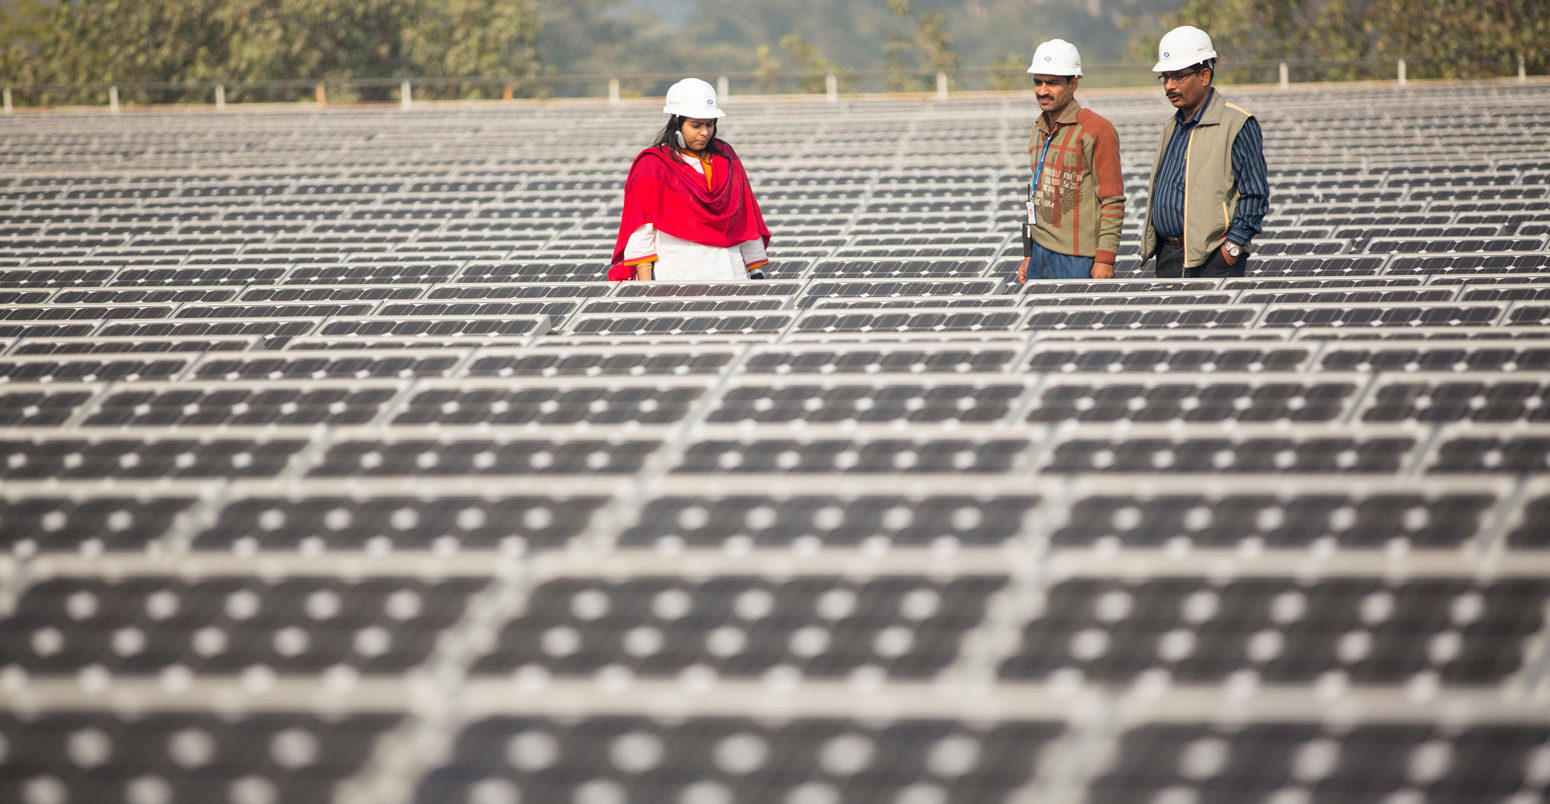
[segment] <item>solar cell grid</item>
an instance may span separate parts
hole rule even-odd
[[[643,676],[675,674],[694,664],[711,661],[724,677],[752,676],[786,665],[814,678],[843,675],[864,665],[879,667],[892,677],[927,678],[951,664],[964,633],[982,619],[987,598],[1006,583],[1003,578],[961,577],[941,584],[924,578],[897,577],[857,583],[838,578],[801,578],[778,584],[759,577],[720,577],[691,586],[675,578],[639,578],[612,584],[582,579],[552,581],[535,589],[524,614],[510,621],[497,641],[501,648],[475,663],[475,673],[505,674],[530,662],[560,676],[594,673],[611,659]],[[629,637],[651,629],[663,635],[670,627],[674,635],[652,651],[636,651]]]
[[[509,382],[460,380],[454,384],[425,381],[399,408],[392,422],[399,425],[447,424],[502,425],[632,424],[659,425],[680,421],[706,392],[703,383],[637,382],[626,384],[611,380],[605,383],[578,378],[573,381],[542,385],[527,383],[514,388]]]
[[[1230,374],[1170,374],[1166,377],[1093,378],[1084,376],[1052,378],[1041,387],[1026,420],[1045,423],[1071,422],[1084,423],[1125,421],[1144,422],[1329,422],[1344,419],[1365,379],[1354,375],[1321,374],[1317,380],[1291,375],[1271,373],[1238,378]]]
[[[1542,605],[1550,586],[1537,578],[1475,583],[1467,579],[1414,579],[1392,584],[1379,579],[1338,579],[1309,583],[1292,579],[1241,579],[1223,584],[1196,578],[1171,578],[1130,583],[1120,580],[1073,579],[1056,583],[1047,591],[1043,609],[1025,628],[1019,650],[1000,668],[1005,677],[1041,679],[1064,669],[1105,683],[1125,683],[1148,671],[1161,670],[1177,682],[1218,680],[1242,667],[1266,683],[1308,683],[1327,673],[1338,672],[1353,683],[1394,683],[1429,671],[1448,684],[1483,685],[1501,681],[1522,666],[1518,652],[1498,650],[1495,640],[1521,645],[1543,626]]]
[[[292,710],[223,716],[190,712],[53,713],[40,716],[0,715],[0,738],[9,746],[6,776],[0,779],[0,796],[8,800],[115,801],[152,800],[166,801],[243,799],[306,802],[329,800],[336,786],[369,762],[375,742],[402,719],[399,715],[370,714],[333,717]]]
[[[517,475],[577,475],[594,476],[629,475],[640,471],[643,461],[662,446],[658,441],[642,440],[564,440],[456,439],[393,439],[351,437],[336,439],[307,474],[314,477],[467,476]]]
[[[1506,307],[1502,304],[1471,302],[1440,303],[1398,302],[1382,305],[1371,303],[1355,304],[1285,302],[1270,304],[1261,321],[1260,326],[1301,328],[1306,327],[1467,327],[1489,326],[1497,323]]]
[[[764,297],[735,296],[730,297],[699,296],[684,299],[664,298],[636,298],[632,299],[614,298],[588,300],[579,308],[580,313],[592,315],[614,314],[633,315],[709,312],[742,312],[785,309],[788,305],[786,299],[774,296]]]
[[[1243,328],[1252,326],[1260,311],[1258,307],[1229,305],[1195,305],[1188,307],[1173,307],[1092,305],[1066,308],[1033,308],[1019,328],[1040,331],[1090,330],[1147,331],[1155,330]]]
[[[1489,534],[1501,501],[1510,496],[1504,485],[1451,481],[1421,487],[1409,482],[1331,482],[1324,478],[1228,483],[1179,478],[1158,478],[1126,495],[1096,482],[1074,495],[1050,538],[1051,547],[1085,550],[1111,544],[1132,548],[1177,549],[1183,544],[1193,548],[1301,550],[1332,540],[1344,548],[1455,548]]]
[[[171,337],[38,337],[18,342],[9,354],[19,356],[105,354],[197,352],[217,350],[240,350],[249,348],[261,340],[261,336],[219,338]]]
[[[153,674],[175,664],[210,673],[234,673],[256,664],[295,674],[342,665],[368,675],[401,672],[422,663],[433,649],[436,635],[460,616],[470,596],[486,586],[483,580],[460,579],[425,582],[412,579],[373,579],[348,582],[335,579],[297,579],[270,583],[244,576],[187,582],[166,578],[123,579],[116,582],[49,579],[30,588],[7,618],[12,626],[0,636],[8,655],[29,672],[40,675],[66,675],[96,663],[119,675]],[[34,639],[33,628],[71,619],[89,622],[62,646]]]
[[[1540,273],[1550,267],[1550,251],[1511,253],[1487,253],[1481,249],[1461,249],[1457,253],[1440,255],[1423,253],[1407,249],[1405,253],[1395,254],[1389,261],[1386,272],[1392,274]]]
[[[1054,445],[1041,469],[1047,473],[1124,472],[1144,474],[1159,472],[1318,474],[1394,474],[1407,466],[1420,442],[1413,431],[1368,428],[1358,431],[1309,427],[1287,433],[1239,429],[1225,435],[1212,433],[1195,436],[1177,433],[1159,434],[1137,427],[1115,435],[1092,426],[1062,432],[1062,439]]]
[[[1027,359],[1026,370],[1064,374],[1101,372],[1109,374],[1141,372],[1159,374],[1178,372],[1217,372],[1254,373],[1299,371],[1305,366],[1312,352],[1308,346],[1203,346],[1180,344],[1169,340],[1109,345],[1070,345],[1063,343],[1040,343]]]
[[[747,374],[872,375],[882,373],[913,374],[930,374],[1000,373],[1006,371],[1016,353],[1013,348],[984,345],[969,347],[948,347],[914,344],[907,346],[852,346],[836,348],[819,346],[799,346],[763,347],[754,352],[741,369]]]
[[[249,440],[217,437],[182,438],[167,436],[87,438],[44,436],[0,439],[0,454],[4,461],[0,476],[9,480],[116,478],[248,477],[273,476],[285,470],[291,459],[306,447],[305,441],[281,438]]]
[[[1450,425],[1440,433],[1438,443],[1425,458],[1425,471],[1429,473],[1487,474],[1502,473],[1543,473],[1550,464],[1550,433],[1540,424],[1523,423],[1511,428],[1474,428],[1469,424]]]
[[[841,719],[792,719],[778,723],[736,717],[696,718],[670,724],[651,718],[598,717],[576,721],[502,717],[479,720],[461,734],[447,767],[429,774],[413,800],[424,803],[478,797],[494,801],[628,795],[625,790],[656,800],[680,800],[703,796],[729,800],[853,800],[870,797],[948,796],[947,790],[969,788],[986,797],[1007,797],[1033,780],[1039,757],[1065,730],[1059,722],[1001,722],[973,726],[955,721],[903,719],[885,724],[860,724]],[[521,758],[527,750],[539,750],[550,760],[537,767]],[[490,750],[491,745],[513,747],[505,753]]]
[[[1207,800],[1216,784],[1236,790],[1275,790],[1286,784],[1291,796],[1311,795],[1338,804],[1379,797],[1406,797],[1414,790],[1433,800],[1461,800],[1473,796],[1528,800],[1545,795],[1538,769],[1544,754],[1537,747],[1547,738],[1541,726],[1483,723],[1455,729],[1415,724],[1389,724],[1336,728],[1307,724],[1271,722],[1247,727],[1223,727],[1204,723],[1149,725],[1127,731],[1120,740],[1112,769],[1093,781],[1091,794],[1109,802],[1145,801],[1153,790],[1163,789]]]
[[[844,422],[865,423],[909,422],[913,424],[938,423],[990,423],[1004,418],[1025,391],[1024,384],[1006,381],[940,382],[931,380],[848,383],[829,381],[806,381],[796,378],[742,383],[727,390],[705,418],[711,424],[743,423],[786,424],[798,427]]]
[[[979,276],[987,269],[985,260],[920,259],[899,257],[895,259],[855,259],[833,258],[817,261],[809,272],[815,278],[832,279],[845,278],[868,279],[892,279],[922,277],[938,278]]]
[[[247,496],[229,501],[214,520],[189,537],[197,550],[307,550],[311,544],[320,544],[331,550],[501,549],[518,551],[561,548],[583,532],[610,498],[584,494],[559,497],[530,495],[470,496],[466,495],[338,496],[323,492],[283,496]]]
[[[225,113],[29,113],[0,123],[0,515],[0,801],[351,801],[366,790],[433,802],[1060,799],[1169,804],[1212,801],[1539,801],[1550,771],[1532,691],[1546,673],[1546,396],[1550,335],[1546,298],[1546,88],[1533,82],[1466,85],[1493,114],[1459,125],[1455,87],[1229,88],[1234,100],[1262,114],[1276,200],[1244,278],[1157,282],[1130,247],[1111,281],[1014,282],[1030,106],[1003,97],[767,102],[738,91],[722,97],[775,234],[769,282],[602,283],[624,168],[659,114],[653,103],[352,106]],[[1154,91],[1092,99],[1120,134],[1128,200],[1122,243],[1139,242],[1160,102]],[[810,121],[841,115],[847,132],[837,151],[815,147]],[[965,118],[992,132],[963,147]],[[1480,138],[1513,143],[1512,152],[1480,153]]]
[[[787,547],[822,534],[825,544],[856,545],[881,537],[896,545],[926,545],[941,539],[961,540],[968,544],[996,545],[1016,537],[1041,500],[1034,494],[970,495],[935,493],[922,497],[883,495],[787,494],[778,492],[773,495],[732,495],[712,498],[665,496],[652,500],[640,514],[638,520],[618,537],[621,547],[649,547],[680,543],[699,548],[750,544],[757,547]]]
[[[684,339],[719,340],[772,339],[789,328],[796,314],[788,311],[749,311],[736,313],[578,314],[571,321],[569,331],[572,335],[610,338],[667,337]]]
[[[673,472],[703,474],[790,473],[880,473],[887,474],[944,473],[993,474],[1006,472],[1021,464],[1029,445],[1025,439],[963,438],[916,439],[883,438],[864,440],[803,436],[794,438],[703,439],[690,444]]]
[[[461,315],[456,317],[399,315],[395,316],[331,316],[317,325],[315,335],[340,339],[347,338],[391,337],[398,338],[437,337],[448,339],[467,339],[470,343],[503,339],[525,342],[549,330],[551,320],[545,316],[488,314],[484,315]],[[307,333],[294,331],[293,335],[312,334],[310,325]]]

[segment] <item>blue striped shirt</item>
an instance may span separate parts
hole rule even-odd
[[[1226,240],[1244,246],[1260,232],[1263,219],[1268,211],[1268,193],[1267,170],[1262,147],[1262,133],[1256,119],[1251,117],[1245,123],[1232,145],[1231,162],[1237,178],[1239,197]],[[1155,185],[1152,221],[1158,237],[1182,237],[1184,233],[1183,211],[1184,207],[1186,155],[1189,136],[1209,103],[1209,99],[1187,120],[1181,119],[1182,111],[1176,112],[1175,130],[1164,154]]]

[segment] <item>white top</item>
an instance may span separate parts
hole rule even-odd
[[[749,240],[730,247],[707,246],[679,238],[658,230],[651,223],[645,223],[632,233],[625,245],[623,260],[628,262],[657,255],[652,277],[656,280],[681,281],[730,281],[747,279],[746,266],[767,260],[762,239]],[[682,160],[703,175],[705,169],[698,158],[675,151]]]

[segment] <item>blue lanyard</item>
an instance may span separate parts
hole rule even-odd
[[[1054,135],[1059,128],[1052,128],[1047,136],[1043,147],[1032,187],[1031,196],[1036,196],[1037,191],[1040,183],[1047,153],[1053,140]]]

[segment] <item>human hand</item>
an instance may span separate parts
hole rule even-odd
[[[1095,279],[1112,279],[1114,276],[1114,265],[1110,263],[1095,262],[1091,270],[1091,277]]]
[[[1030,258],[1024,257],[1019,265],[1017,274],[1019,283],[1022,284],[1026,284],[1027,278],[1026,274],[1030,263]]]

